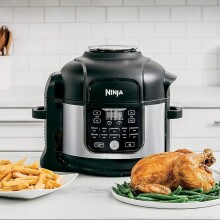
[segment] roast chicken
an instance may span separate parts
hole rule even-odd
[[[135,190],[146,193],[152,193],[169,194],[172,190],[176,189],[179,185],[185,189],[190,189],[203,188],[204,191],[208,191],[214,187],[215,183],[212,173],[209,168],[216,160],[211,149],[205,149],[203,153],[198,154],[186,149],[181,149],[174,152],[169,152],[151,155],[144,158],[137,162],[133,168],[131,174],[131,187]]]

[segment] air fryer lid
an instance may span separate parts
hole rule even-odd
[[[120,53],[135,52],[137,51],[137,47],[133,46],[121,45],[93,45],[95,46],[90,46],[88,47],[90,52],[94,52],[111,53]]]
[[[88,102],[140,102],[146,104],[155,104],[163,102],[169,97],[169,86],[176,78],[176,76],[169,73],[159,64],[151,59],[142,55],[141,52],[136,50],[136,47],[130,46],[102,45],[104,46],[93,46],[81,56],[66,64],[61,70],[63,92],[63,96],[62,98],[65,103],[83,105]],[[47,92],[46,96],[50,97],[54,96]],[[118,90],[121,95],[114,95]],[[106,90],[111,90],[107,95]],[[115,81],[110,83],[109,80]]]

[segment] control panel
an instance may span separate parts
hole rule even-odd
[[[134,107],[124,108],[99,108],[87,107],[86,114],[86,144],[90,151],[94,152],[107,153],[133,152],[134,152],[140,149],[142,145],[142,111],[139,105]]]

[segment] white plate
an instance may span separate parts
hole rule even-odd
[[[207,207],[216,205],[220,204],[220,199],[213,200],[209,201],[201,202],[196,202],[178,203],[164,203],[160,202],[144,201],[132,199],[125,197],[124,197],[117,195],[112,189],[112,195],[118,200],[125,203],[133,205],[146,207],[149,208],[168,209],[191,209]],[[220,176],[214,175],[215,177],[216,182],[219,181],[220,181]]]
[[[30,190],[12,191],[8,191],[10,192],[4,191],[0,191],[0,197],[21,198],[19,199],[31,199],[46,195],[47,194],[52,193],[65,187],[71,183],[78,175],[78,173],[75,173],[71,174],[61,175],[62,177],[62,181],[61,179],[62,186],[58,188],[52,189],[36,189]]]
[[[166,203],[158,202],[144,201],[132,199],[125,197],[124,197],[117,195],[112,189],[112,195],[118,200],[125,203],[138,206],[141,206],[149,208],[168,209],[192,209],[205,207],[212,206],[220,204],[220,199],[213,200],[204,202],[197,202],[179,203]]]

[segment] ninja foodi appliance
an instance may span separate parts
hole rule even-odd
[[[129,175],[132,167],[139,159],[150,154],[167,151],[169,151],[170,143],[169,125],[171,119],[182,117],[182,109],[175,107],[170,107],[170,98],[169,87],[176,78],[176,76],[165,71],[163,67],[151,59],[142,55],[135,47],[125,46],[93,46],[81,56],[68,63],[58,72],[52,73],[48,80],[45,91],[45,107],[35,107],[32,113],[34,118],[45,119],[45,148],[41,158],[41,165],[46,168],[58,171],[74,171],[98,175],[115,176]]]

